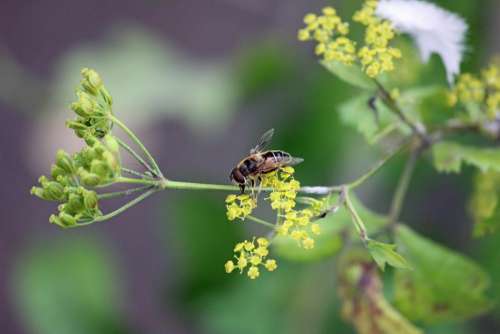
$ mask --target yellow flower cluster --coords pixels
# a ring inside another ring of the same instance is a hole
[[[392,25],[389,21],[378,18],[375,13],[377,7],[378,1],[369,0],[365,2],[361,10],[357,11],[353,16],[353,20],[358,22],[366,26],[365,35],[365,45],[358,51],[358,56],[364,71],[369,76],[373,78],[384,72],[388,72],[394,70],[394,64],[393,60],[402,57],[401,50],[389,46],[389,42],[395,37],[395,32]]]
[[[232,221],[238,218],[243,220],[246,217],[251,214],[251,213],[256,206],[256,199],[251,196],[246,194],[237,195],[231,194],[226,197],[225,203],[226,201],[226,210],[227,218]]]
[[[293,178],[294,169],[291,167],[285,167],[277,171],[266,175],[263,177],[263,185],[274,188],[269,197],[273,209],[278,211],[278,215],[284,219],[278,221],[276,228],[277,234],[281,236],[289,236],[298,241],[299,245],[305,249],[312,249],[314,246],[314,240],[310,235],[320,235],[320,225],[311,222],[312,218],[319,215],[323,211],[324,203],[325,202],[313,199],[309,199],[309,207],[301,210],[295,210],[297,192],[300,187],[300,183]]]
[[[280,210],[284,212],[288,212],[294,208],[296,204],[295,199],[298,191],[300,187],[300,183],[293,178],[294,171],[293,167],[284,167],[271,173],[265,174],[262,177],[262,187],[269,187],[273,189],[269,197],[271,204],[272,210]]]
[[[318,15],[310,13],[304,16],[304,22],[306,26],[298,31],[298,39],[301,41],[308,41],[312,40],[316,41],[315,53],[322,56],[326,61],[335,60],[347,64],[352,64],[356,59],[356,50],[355,43],[349,39],[345,37],[349,32],[349,27],[348,23],[343,22],[337,14],[334,8],[330,7],[326,7],[322,9],[322,15]]]
[[[495,119],[500,109],[500,62],[497,60],[492,62],[489,66],[482,70],[480,77],[469,73],[465,73],[459,76],[455,86],[449,94],[449,102],[451,106],[461,103],[463,104],[474,103],[481,105],[486,112],[487,117],[490,119]]]
[[[246,240],[237,244],[234,249],[235,257],[235,261],[230,260],[225,263],[225,272],[230,273],[237,269],[242,273],[247,267],[247,275],[252,279],[258,278],[260,274],[259,265],[265,268],[269,271],[273,271],[277,268],[277,264],[275,260],[266,258],[269,253],[268,249],[269,241],[265,238],[261,237],[256,240],[248,241]]]

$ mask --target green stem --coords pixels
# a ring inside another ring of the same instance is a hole
[[[107,199],[125,196],[128,196],[136,192],[138,192],[150,189],[153,187],[151,185],[147,185],[141,187],[133,188],[122,191],[120,191],[105,193],[98,194],[98,198],[101,199]]]
[[[142,166],[155,175],[156,173],[152,167],[134,150],[128,145],[120,139],[117,137],[115,137],[120,146],[124,149],[136,159]]]
[[[99,222],[105,221],[110,219],[116,216],[142,201],[157,191],[159,191],[156,189],[151,189],[132,200],[121,207],[105,215],[100,216],[92,220],[87,222],[79,223],[76,225],[69,226],[66,228],[72,228],[84,226]]]
[[[361,218],[355,209],[349,196],[349,194],[347,188],[345,194],[344,202],[347,209],[351,215],[353,221],[356,229],[361,239],[364,243],[368,241],[368,239],[366,227]]]
[[[118,178],[114,180],[113,184],[116,183],[138,184],[153,186],[160,188],[161,185],[161,181],[145,179],[141,179],[124,177],[118,177]]]
[[[152,177],[147,175],[134,170],[123,167],[121,167],[121,170],[126,173],[136,176],[140,177],[141,178],[145,178],[152,179],[150,178]]]
[[[260,224],[263,225],[264,225],[273,229],[275,229],[275,225],[259,218],[249,215],[245,218],[247,219]]]
[[[154,174],[156,174],[160,176],[160,177],[164,177],[158,165],[153,157],[140,140],[126,125],[117,118],[112,115],[111,114],[110,119],[122,129],[135,143],[143,152],[150,161],[155,172]]]
[[[419,149],[412,151],[410,156],[406,163],[406,164],[398,182],[398,184],[392,200],[391,207],[389,213],[389,226],[393,226],[399,218],[409,185],[412,176],[414,171],[419,154]]]
[[[386,156],[380,160],[373,166],[364,174],[352,182],[346,185],[349,189],[353,189],[359,186],[381,169],[387,162],[399,153],[404,149],[405,149],[408,144],[407,142],[406,142],[399,146],[391,152]]]

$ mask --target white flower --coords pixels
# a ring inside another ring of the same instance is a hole
[[[453,13],[447,11],[431,3],[418,0],[380,0],[376,12],[379,17],[386,19],[392,22],[395,29],[401,32],[409,34],[415,41],[424,62],[428,61],[432,53],[437,53],[442,59],[446,69],[448,82],[451,84],[455,76],[460,70],[460,65],[464,51],[464,42],[467,25],[461,17]]]

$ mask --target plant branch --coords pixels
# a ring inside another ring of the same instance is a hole
[[[429,139],[422,128],[423,126],[419,127],[407,117],[403,111],[399,107],[396,102],[391,96],[390,94],[385,88],[378,80],[374,79],[374,83],[375,82],[379,90],[379,94],[382,100],[387,107],[395,114],[399,117],[401,121],[407,125],[412,131],[416,135],[420,138],[423,143],[427,144],[431,143]]]
[[[163,175],[158,165],[153,157],[140,140],[126,125],[117,118],[112,115],[109,115],[110,119],[122,129],[135,143],[143,152],[151,163],[154,171],[153,174],[163,177]]]
[[[146,178],[151,179],[151,176],[149,176],[145,174],[139,172],[128,168],[122,167],[121,166],[121,170],[126,173],[136,176],[140,177],[141,178]]]
[[[273,229],[275,229],[275,225],[259,218],[255,217],[251,215],[249,215],[245,218],[257,223],[264,225]]]
[[[391,159],[407,147],[408,143],[409,142],[404,142],[404,143],[400,145],[395,149],[393,150],[374,165],[364,174],[352,182],[346,185],[349,189],[353,189],[359,186],[372,176],[377,172]]]
[[[345,205],[351,216],[356,229],[363,243],[367,243],[368,239],[366,227],[363,222],[361,218],[355,209],[350,198],[348,189],[345,189],[345,198],[344,196],[345,202],[344,200]]]
[[[389,214],[389,220],[388,225],[392,226],[397,223],[397,221],[399,218],[409,185],[412,176],[415,168],[416,163],[421,151],[418,148],[412,151],[407,161],[403,171],[398,182],[397,187],[392,200],[390,209]]]
[[[134,150],[128,145],[120,139],[117,137],[115,137],[120,146],[124,149],[136,159],[142,166],[155,175],[156,175],[156,171]]]
[[[70,225],[65,228],[72,228],[84,226],[103,221],[108,220],[116,216],[142,201],[157,191],[157,189],[151,189],[146,192],[140,195],[134,199],[127,203],[121,207],[105,215],[100,216],[90,221],[79,223],[75,225]]]
[[[146,190],[151,189],[154,187],[150,185],[146,185],[141,187],[133,188],[122,191],[120,191],[105,193],[98,194],[98,198],[101,199],[107,199],[119,197],[128,196],[134,193]]]

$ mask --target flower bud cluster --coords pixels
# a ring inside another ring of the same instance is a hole
[[[45,176],[39,178],[40,186],[36,186],[31,189],[31,193],[41,199],[60,202],[58,215],[51,215],[49,221],[62,227],[75,226],[78,222],[91,220],[101,215],[98,205],[98,197],[95,191],[87,188],[108,184],[120,175],[120,161],[116,141],[109,133],[102,141],[94,137],[88,137],[86,141],[88,145],[72,156],[62,150],[57,151],[55,162],[52,166],[50,178]]]
[[[225,272],[230,273],[237,269],[242,273],[247,268],[247,275],[252,279],[258,278],[260,274],[259,267],[263,267],[269,271],[274,271],[277,267],[276,261],[272,259],[266,259],[269,253],[268,247],[270,242],[265,238],[261,237],[256,240],[248,241],[246,240],[237,244],[234,249],[235,256],[235,261],[230,260],[225,263]]]
[[[76,135],[81,138],[95,137],[102,138],[111,131],[112,123],[109,118],[112,112],[112,99],[109,93],[104,86],[102,81],[98,73],[92,69],[84,68],[81,72],[83,78],[76,92],[77,97],[77,101],[72,103],[70,107],[76,115],[76,119],[67,121],[67,126],[75,131]]]

